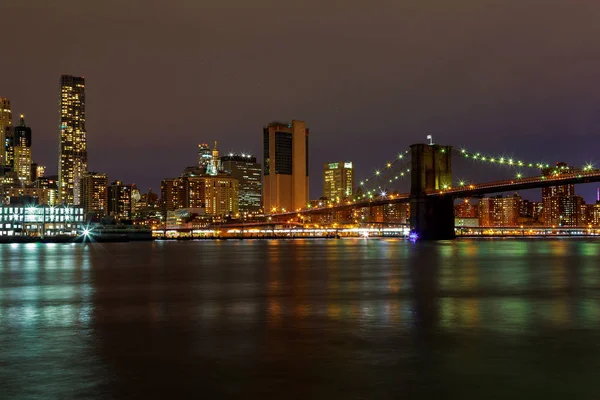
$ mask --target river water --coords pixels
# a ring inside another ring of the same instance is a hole
[[[398,398],[453,399],[555,398],[600,399],[600,241],[584,239],[495,240],[469,239],[435,243],[412,243],[401,240],[345,239],[335,240],[156,242],[112,244],[0,244],[0,399],[163,399],[196,398],[377,399]]]

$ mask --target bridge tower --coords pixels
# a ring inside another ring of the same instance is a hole
[[[426,196],[427,192],[442,190],[452,185],[451,151],[453,146],[443,146],[435,144],[413,144],[411,148],[411,184],[410,207],[410,227],[422,240],[446,240],[455,238],[454,225],[454,199],[450,196]]]

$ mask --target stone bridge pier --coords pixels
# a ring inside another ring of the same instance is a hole
[[[410,222],[411,230],[416,233],[421,240],[449,240],[455,238],[454,223],[454,199],[450,196],[427,196],[426,192],[437,191],[452,186],[452,171],[451,160],[452,146],[443,146],[435,144],[413,144],[411,148],[411,182],[410,205]]]

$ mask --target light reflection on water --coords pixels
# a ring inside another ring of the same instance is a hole
[[[385,398],[396,393],[417,396],[456,393],[457,398],[483,398],[490,393],[503,393],[507,384],[532,393],[586,397],[595,385],[594,368],[600,366],[600,267],[597,261],[600,243],[587,240],[464,240],[435,243],[412,243],[396,240],[299,240],[289,241],[166,242],[99,245],[0,245],[0,347],[7,350],[0,353],[0,389],[11,398],[47,397],[110,398],[188,396],[192,394],[221,397],[281,395],[289,393],[305,398],[348,393],[345,398]],[[563,377],[559,384],[542,376],[558,373]],[[579,374],[564,373],[565,364],[577,370]],[[190,371],[203,370],[199,378]],[[535,374],[529,366],[538,365]]]

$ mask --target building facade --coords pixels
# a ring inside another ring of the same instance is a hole
[[[83,208],[79,207],[64,207],[44,206],[5,205],[0,207],[0,236],[36,236],[77,235],[81,228],[83,221]]]
[[[198,144],[198,167],[203,168],[205,172],[212,161],[212,151],[209,146],[208,144],[204,143],[202,144]]]
[[[20,124],[16,126],[13,131],[13,162],[14,170],[19,180],[22,185],[30,184],[32,177],[32,132],[30,127],[26,126],[24,116],[20,115]]]
[[[575,194],[575,184],[568,184],[570,185],[553,186],[542,189],[543,219],[545,225],[550,227],[554,226],[559,227],[578,226],[584,223],[581,213],[581,206],[583,203],[583,199]],[[558,175],[566,172],[573,173],[579,170],[569,166],[563,162],[557,162],[555,167],[543,169],[541,173],[545,176]]]
[[[108,176],[104,173],[92,172],[88,172],[83,175],[81,183],[81,194],[80,196],[86,218],[101,218],[107,215],[108,209]]]
[[[521,203],[521,196],[514,194],[516,195],[504,197],[500,196],[480,199],[478,204],[479,226],[484,227],[513,227],[518,226],[519,222]]]
[[[238,201],[240,213],[254,214],[258,214],[262,212],[262,185],[261,176],[262,170],[261,165],[257,162],[256,158],[248,154],[231,154],[221,158],[221,162],[223,171],[239,181],[239,199]]]
[[[161,212],[165,218],[168,212],[187,207],[188,201],[188,193],[189,187],[186,178],[182,177],[177,178],[169,178],[161,181]]]
[[[10,100],[6,98],[0,97],[0,167],[6,166],[6,156],[7,136],[7,132],[10,132],[11,127],[12,123],[12,112],[11,107]]]
[[[60,109],[59,161],[58,166],[59,195],[61,203],[72,205],[80,204],[80,189],[81,179],[87,171],[87,151],[85,101],[85,79],[81,77],[63,75],[60,79],[61,90]]]
[[[263,179],[263,205],[266,214],[284,210],[288,211],[300,209],[307,207],[309,196],[309,132],[304,121],[293,120],[289,123],[273,122],[263,128],[263,152],[264,158]]]
[[[350,197],[353,195],[354,182],[353,163],[346,161],[341,162],[327,163],[324,164],[323,175],[323,197],[327,199],[331,202],[338,202]]]
[[[132,203],[132,196],[134,185],[130,184],[125,184],[117,179],[108,186],[108,215],[109,215],[117,219],[131,219],[133,214]]]

